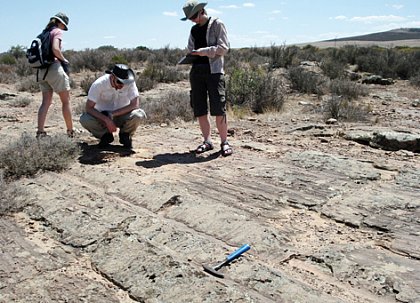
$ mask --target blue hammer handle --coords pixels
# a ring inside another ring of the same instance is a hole
[[[229,255],[228,256],[226,259],[227,262],[230,262],[241,255],[242,254],[247,251],[251,248],[248,244],[244,244],[244,245]]]

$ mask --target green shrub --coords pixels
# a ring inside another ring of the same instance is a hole
[[[345,73],[345,68],[346,64],[335,59],[330,57],[327,57],[322,60],[320,64],[320,67],[325,75],[331,79],[339,79],[344,77]]]
[[[325,94],[327,84],[327,80],[323,76],[311,71],[307,71],[302,67],[293,67],[288,70],[288,77],[291,83],[291,88],[298,91],[298,92],[310,94],[317,94],[319,97]]]
[[[232,70],[227,78],[226,89],[227,101],[234,107],[240,106],[245,107],[256,113],[262,113],[271,110],[280,110],[284,103],[284,98],[285,94],[284,90],[284,86],[280,80],[274,76],[274,74],[266,69],[260,67],[254,66],[243,65]]]
[[[6,54],[1,55],[0,58],[0,64],[12,65],[16,64],[16,59],[13,55],[9,54],[6,53]]]
[[[11,142],[0,150],[0,168],[4,170],[5,177],[10,178],[19,178],[25,176],[32,176],[41,171],[61,171],[69,167],[72,162],[76,159],[80,152],[78,145],[65,135],[42,138],[38,139],[24,132],[18,140]]]
[[[128,64],[128,62],[126,58],[122,55],[120,54],[116,54],[118,55],[114,55],[111,59],[111,62],[114,64]]]

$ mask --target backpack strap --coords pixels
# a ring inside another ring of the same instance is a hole
[[[46,69],[46,71],[44,75],[43,79],[44,81],[47,75],[49,70],[49,65]]]
[[[47,75],[49,70],[49,66],[45,68],[47,69],[46,70],[42,80],[46,80],[45,79]],[[39,82],[39,70],[40,70],[38,67],[36,75],[36,82]]]

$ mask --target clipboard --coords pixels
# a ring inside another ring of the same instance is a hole
[[[183,56],[178,62],[177,64],[191,64],[195,62],[199,57],[198,55],[186,54],[188,55]]]

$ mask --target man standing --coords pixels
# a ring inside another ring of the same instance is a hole
[[[204,141],[194,150],[198,154],[214,149],[211,139],[210,119],[209,121],[207,98],[209,99],[210,115],[215,116],[216,124],[219,134],[221,142],[221,155],[226,156],[231,155],[233,151],[227,140],[227,124],[224,71],[224,55],[229,51],[229,42],[227,36],[227,32],[223,22],[217,18],[210,18],[204,8],[208,3],[200,3],[195,0],[188,0],[183,7],[185,17],[180,20],[189,20],[196,24],[191,29],[187,47],[190,54],[197,56],[192,65],[190,73],[191,97],[194,115],[198,120]]]
[[[126,65],[122,64],[116,64],[112,70],[107,70],[106,74],[97,79],[91,86],[88,93],[88,99],[86,103],[86,112],[81,115],[80,122],[94,137],[100,139],[99,146],[105,147],[115,140],[113,134],[119,127],[119,141],[124,147],[132,149],[132,138],[140,123],[141,119],[146,117],[144,111],[139,108],[139,93],[135,82],[133,70]]]

